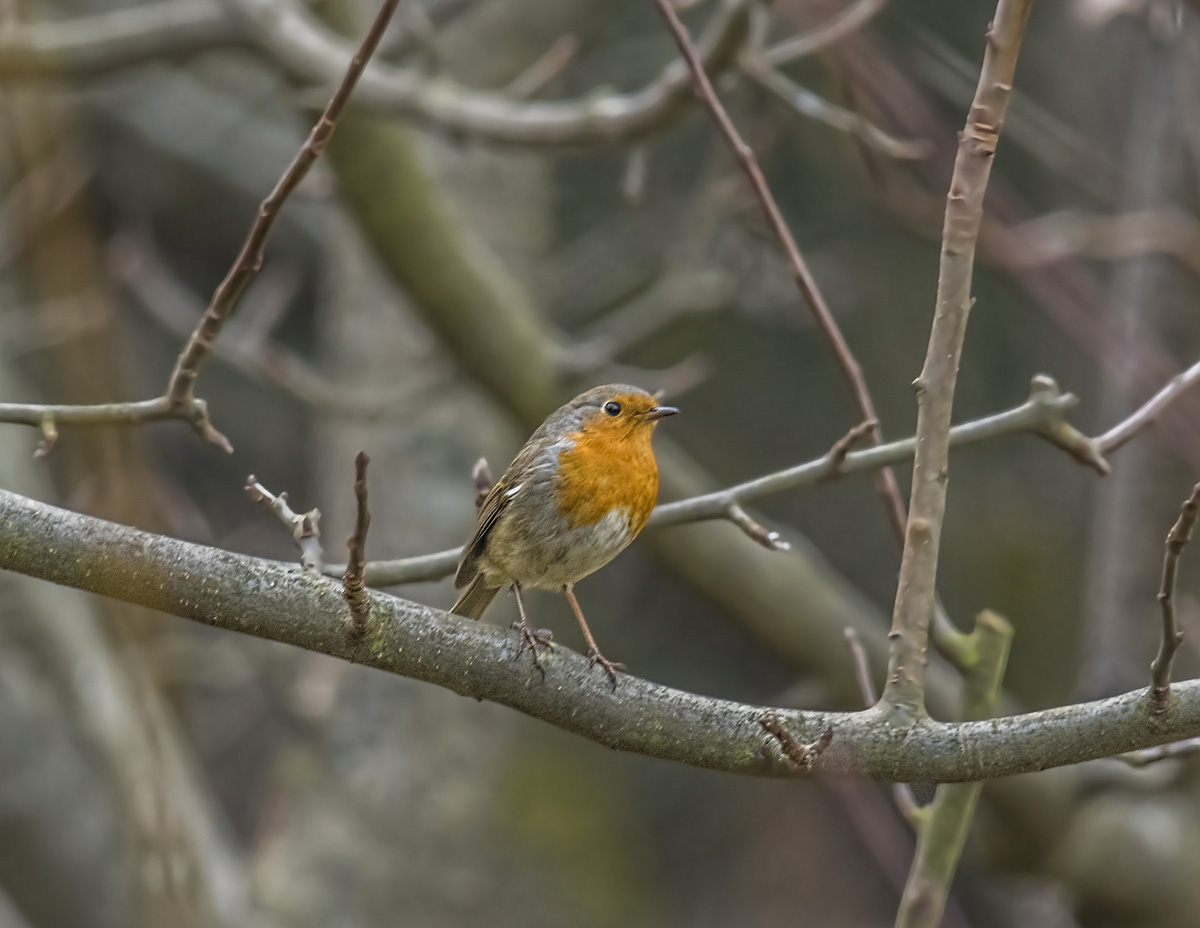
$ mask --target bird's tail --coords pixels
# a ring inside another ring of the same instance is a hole
[[[484,583],[482,571],[472,579],[469,585],[463,592],[450,611],[468,618],[479,619],[501,588],[489,586]]]

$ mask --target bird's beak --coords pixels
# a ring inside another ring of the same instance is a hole
[[[658,405],[646,412],[645,416],[648,420],[653,421],[670,416],[674,415],[678,412],[677,408],[670,406],[664,406]]]

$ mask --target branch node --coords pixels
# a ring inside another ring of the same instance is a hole
[[[301,553],[301,565],[303,569],[321,573],[324,555],[319,540],[319,529],[320,511],[315,508],[305,513],[297,514],[289,507],[286,492],[282,492],[277,496],[268,491],[252,473],[247,479],[244,489],[248,497],[273,515],[289,529]]]
[[[783,539],[780,533],[768,529],[752,517],[738,503],[732,503],[726,511],[726,518],[740,528],[748,537],[769,550],[778,551],[785,551],[790,550],[790,543]]]
[[[343,597],[350,607],[352,633],[359,636],[365,633],[370,614],[370,598],[364,587],[364,577],[366,560],[365,547],[370,521],[366,475],[369,457],[361,450],[356,457],[356,476],[354,486],[356,501],[356,520],[354,532],[347,541],[349,557],[343,580]]]
[[[767,714],[759,719],[760,726],[777,740],[786,759],[795,769],[804,772],[810,772],[833,739],[833,726],[828,726],[818,740],[807,744],[800,742],[784,729],[779,718],[773,714]]]

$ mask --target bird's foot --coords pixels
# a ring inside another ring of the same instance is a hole
[[[520,632],[521,640],[520,645],[515,659],[519,659],[527,649],[531,652],[535,667],[542,670],[538,656],[538,648],[548,650],[552,647],[553,635],[549,629],[536,629],[523,620],[513,623],[512,627]]]
[[[627,671],[626,667],[623,663],[611,661],[604,657],[598,649],[593,646],[589,648],[588,655],[589,663],[592,667],[598,665],[602,667],[610,679],[613,692],[616,692],[617,682],[617,673],[623,673]]]

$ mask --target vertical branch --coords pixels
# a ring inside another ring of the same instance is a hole
[[[941,784],[934,800],[915,821],[918,832],[917,848],[895,922],[895,928],[937,928],[940,924],[953,879],[967,836],[983,783]],[[974,630],[965,640],[963,720],[985,719],[993,714],[999,695],[1013,632],[1011,625],[1002,616],[986,611],[978,615]]]
[[[356,519],[354,532],[347,541],[349,556],[343,580],[343,597],[351,609],[351,627],[354,634],[359,635],[365,632],[370,613],[370,599],[364,588],[364,579],[366,559],[365,550],[366,538],[370,523],[366,474],[370,458],[361,450],[356,457],[356,476],[354,487],[356,502]]]
[[[746,174],[769,223],[787,258],[796,284],[831,347],[848,382],[864,422],[869,422],[871,444],[876,445],[882,443],[882,433],[871,395],[861,368],[831,312],[770,190],[752,149],[742,138],[716,94],[696,48],[670,0],[655,0],[693,77],[697,92],[715,119]],[[890,523],[898,536],[902,536],[905,523],[904,504],[892,468],[884,467],[877,474],[877,486],[883,498]]]
[[[890,639],[888,675],[881,702],[904,722],[924,714],[925,665],[929,629],[935,608],[937,559],[946,499],[950,419],[961,351],[970,307],[974,251],[982,217],[983,200],[1000,131],[1009,102],[1017,56],[1033,0],[1000,0],[987,36],[987,47],[976,92],[960,141],[946,207],[936,308],[925,363],[915,386],[919,400],[912,491]]]
[[[1171,664],[1175,653],[1183,639],[1183,632],[1177,629],[1174,611],[1174,594],[1177,576],[1178,562],[1184,548],[1191,539],[1200,510],[1200,483],[1198,483],[1184,503],[1179,517],[1167,536],[1160,591],[1157,596],[1162,614],[1162,633],[1159,650],[1152,664],[1151,708],[1156,714],[1164,711],[1169,701]]]

